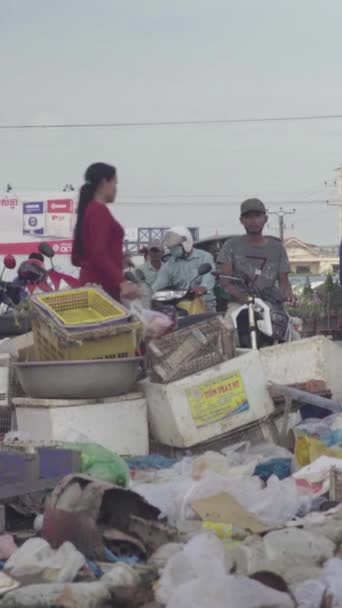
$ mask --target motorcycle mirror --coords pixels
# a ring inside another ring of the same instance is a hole
[[[16,266],[16,260],[14,256],[10,254],[7,254],[4,259],[4,265],[6,269],[14,269]]]
[[[199,268],[198,272],[198,276],[202,276],[211,272],[212,271],[212,267],[210,263],[203,263]]]
[[[145,280],[145,276],[142,270],[141,269],[137,269],[135,274],[136,278],[137,279],[141,282],[144,282]]]
[[[53,248],[47,243],[43,242],[44,243],[40,243],[38,249],[41,254],[48,258],[52,259],[55,255]]]
[[[137,281],[136,277],[132,272],[128,271],[127,270],[124,274],[124,276],[125,280],[133,283],[137,283]]]

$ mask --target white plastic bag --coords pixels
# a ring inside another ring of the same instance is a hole
[[[324,584],[319,580],[308,580],[293,587],[293,593],[296,599],[298,608],[320,608],[322,597],[325,590]]]
[[[131,301],[125,301],[125,306],[129,309],[130,313],[136,317],[143,324],[145,336],[151,339],[157,339],[161,337],[172,327],[173,323],[171,319],[166,315],[157,311],[149,310],[145,308],[140,300],[136,299]]]
[[[224,557],[225,553],[223,543],[215,536],[207,533],[203,533],[194,537],[183,549],[170,558],[162,575],[157,594],[157,600],[166,605],[177,587],[190,581],[195,578],[207,578],[209,566],[213,574],[214,572],[222,576],[225,574],[225,568]]]
[[[188,583],[177,588],[167,604],[167,608],[284,608],[295,608],[289,595],[276,591],[246,577],[232,576],[218,576],[214,573],[210,576],[209,571],[205,579],[194,579]],[[210,561],[207,566],[210,572]]]
[[[293,592],[297,601],[299,608],[320,608],[322,597],[325,591],[333,596],[333,606],[340,606],[342,603],[342,560],[338,558],[332,558],[325,563],[320,578],[317,580],[308,580],[293,587]]]
[[[280,481],[277,477],[273,476],[268,481],[265,488],[253,496],[252,493],[243,504],[249,511],[253,513],[262,521],[267,524],[280,524],[288,521],[294,518],[300,512],[302,516],[310,511],[312,500],[309,496],[303,496],[300,492],[295,482],[291,477]]]
[[[65,542],[58,550],[54,551],[45,540],[38,538],[33,538],[25,542],[10,558],[5,565],[5,571],[15,578],[19,578],[29,576],[41,576],[43,580],[51,582],[72,582],[81,568],[85,565],[86,561],[84,557],[70,542]]]
[[[195,537],[187,544],[183,550],[170,558],[162,575],[156,595],[159,602],[170,608],[228,608],[264,608],[277,606],[277,608],[293,608],[293,603],[288,595],[274,591],[249,578],[228,575],[225,566],[225,553],[223,544],[214,536],[207,534],[202,534]]]
[[[196,515],[192,508],[192,502],[224,493],[229,493],[249,511],[266,524],[281,524],[294,518],[299,512],[304,515],[309,511],[312,503],[312,498],[301,494],[294,480],[290,478],[281,481],[273,475],[266,485],[256,476],[234,477],[224,477],[209,469],[203,475],[200,479],[195,480],[191,477],[180,477],[171,482],[152,484],[142,484],[134,487],[135,491],[141,494],[146,500],[160,509],[163,515],[167,517],[171,525],[177,525],[180,521],[195,519]]]

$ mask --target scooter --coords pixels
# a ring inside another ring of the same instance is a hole
[[[220,273],[213,273],[217,276],[224,279],[241,284],[247,290],[247,303],[242,305],[236,310],[231,315],[234,327],[238,333],[240,346],[243,348],[251,348],[255,350],[266,346],[270,346],[279,343],[284,343],[290,340],[291,330],[291,323],[289,315],[283,308],[281,302],[270,302],[265,299],[255,287],[249,288],[242,279],[232,276]]]
[[[193,290],[198,284],[201,277],[212,272],[212,267],[208,262],[200,266],[197,276],[192,280],[188,288],[183,290],[167,289],[156,292],[152,296],[152,308],[170,315],[170,310],[174,312],[176,317],[206,315],[211,315],[211,313],[206,313],[205,305],[201,296],[196,296]]]
[[[18,269],[18,282],[7,282],[0,280],[0,338],[27,333],[31,330],[31,326],[30,315],[18,315],[18,307],[30,294],[55,291],[65,288],[76,288],[80,286],[79,281],[72,276],[62,273],[57,272],[54,268],[52,260],[54,253],[53,249],[46,243],[39,244],[39,252],[51,260],[51,269],[47,270],[42,266],[33,260],[27,260],[21,263]],[[4,267],[1,274],[1,278],[7,268],[13,270],[16,266],[16,261],[13,256],[9,255],[4,258]]]
[[[4,281],[3,276],[6,270],[13,270],[16,266],[16,261],[13,255],[6,255],[4,259],[4,265],[1,273],[0,286],[0,339],[10,336],[20,335],[31,330],[31,324],[29,319],[18,319],[15,311],[19,304],[27,295],[22,285],[16,285],[12,282]]]
[[[79,280],[70,275],[56,271],[54,267],[53,260],[55,254],[51,246],[47,243],[41,243],[38,248],[39,253],[50,260],[51,269],[47,270],[33,260],[27,260],[20,265],[18,272],[19,279],[21,279],[26,290],[30,295],[45,292],[56,291],[61,289],[76,288],[80,286]]]
[[[198,275],[192,280],[188,289],[184,290],[167,289],[159,291],[152,295],[152,310],[165,315],[171,319],[172,323],[171,330],[174,331],[197,323],[212,317],[217,313],[206,311],[201,297],[194,295],[192,292],[200,277],[212,271],[212,266],[208,263],[202,265],[199,269]],[[138,269],[133,273],[127,270],[124,274],[126,280],[139,285],[143,285],[145,281],[145,277],[142,270]],[[136,311],[135,314],[136,314],[140,311]],[[141,301],[139,306],[141,308]]]

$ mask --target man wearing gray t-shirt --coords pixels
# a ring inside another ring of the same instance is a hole
[[[231,281],[222,277],[221,281],[222,285],[229,293],[233,301],[241,303],[246,303],[249,290],[270,302],[279,303],[293,300],[292,288],[288,278],[290,267],[286,251],[281,241],[274,237],[263,236],[263,230],[268,220],[265,206],[259,199],[253,198],[242,202],[240,220],[246,231],[245,235],[228,238],[221,250],[218,257],[219,270],[223,274],[241,279],[243,283]]]

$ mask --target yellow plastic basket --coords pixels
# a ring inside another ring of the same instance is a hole
[[[33,298],[33,304],[42,309],[58,323],[65,327],[73,328],[77,328],[85,326],[99,326],[117,321],[122,321],[128,318],[128,313],[123,307],[97,288],[90,287],[72,290],[42,294]]]
[[[45,321],[43,317],[39,316],[35,316],[32,321],[32,325],[35,353],[39,361],[84,360],[107,359],[134,357],[138,347],[141,334],[141,326],[140,322],[135,322],[123,323],[112,326],[108,332],[101,335],[96,332],[90,338],[91,331],[86,332],[84,337],[79,333],[71,338],[64,335],[60,332],[55,330],[53,326]]]

